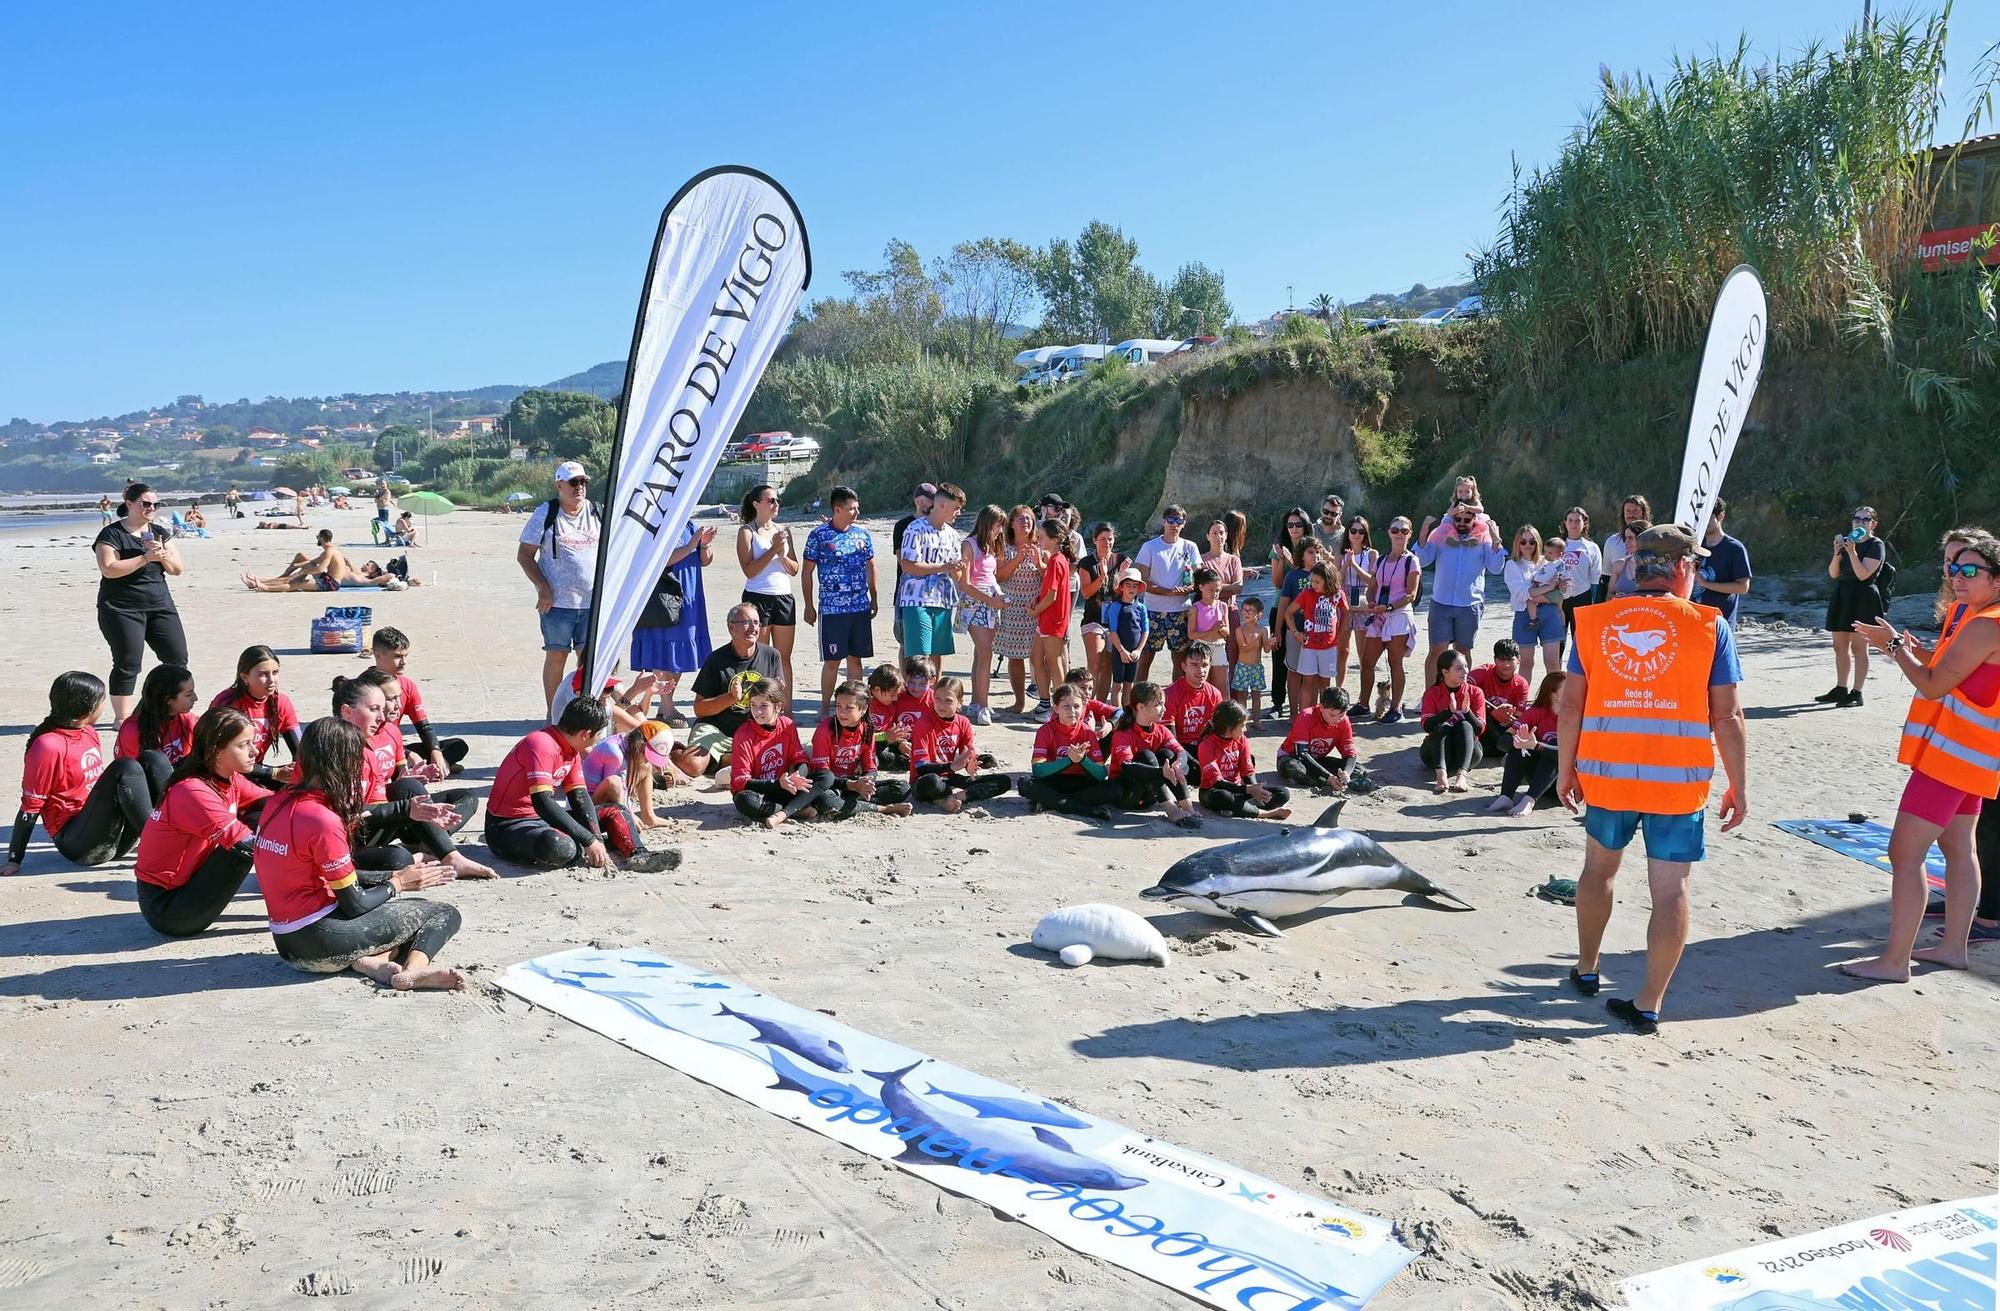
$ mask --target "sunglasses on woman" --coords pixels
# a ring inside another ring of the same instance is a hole
[[[1983,563],[1967,561],[1945,563],[1944,572],[1947,577],[1956,577],[1970,580],[1979,577],[1981,573],[2000,576],[2000,569]]]
[[[1408,535],[1412,530],[1407,526],[1391,526],[1387,531],[1393,535]]]

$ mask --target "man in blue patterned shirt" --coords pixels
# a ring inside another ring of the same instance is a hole
[[[807,623],[818,627],[822,662],[821,720],[827,719],[840,665],[845,660],[848,680],[861,680],[864,659],[873,658],[872,625],[878,606],[872,536],[857,524],[860,508],[858,494],[843,484],[830,491],[831,520],[814,528],[805,543],[800,583]]]

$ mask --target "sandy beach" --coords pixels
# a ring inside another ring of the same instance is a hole
[[[444,957],[472,979],[458,995],[392,994],[356,976],[308,977],[278,961],[254,890],[199,939],[165,942],[136,913],[129,865],[73,869],[38,834],[24,874],[0,884],[0,1307],[270,1307],[325,1293],[352,1307],[1114,1308],[1189,1305],[1173,1293],[719,1092],[499,991],[493,980],[513,962],[576,945],[644,945],[941,1058],[1389,1219],[1418,1258],[1376,1301],[1387,1308],[1586,1308],[1616,1305],[1619,1277],[1898,1208],[1992,1190],[2000,1104],[2000,951],[1976,946],[1972,973],[1921,972],[1913,986],[1861,987],[1831,967],[1872,950],[1887,921],[1887,876],[1770,827],[1778,818],[1891,816],[1906,773],[1893,759],[1908,688],[1880,662],[1860,710],[1808,705],[1833,680],[1825,635],[1793,624],[1750,623],[1742,631],[1751,755],[1750,822],[1711,841],[1694,881],[1693,932],[1658,1038],[1633,1037],[1560,985],[1574,952],[1573,912],[1529,896],[1532,885],[1580,867],[1582,825],[1559,808],[1516,820],[1485,815],[1499,770],[1477,770],[1471,795],[1434,798],[1417,762],[1415,725],[1360,728],[1364,760],[1388,786],[1347,806],[1346,820],[1479,908],[1468,914],[1362,893],[1272,939],[1144,905],[1135,894],[1182,854],[1269,827],[1214,818],[1201,836],[1136,817],[1105,829],[1001,799],[964,815],[747,829],[716,783],[665,797],[683,867],[671,874],[526,873],[439,889],[466,921]],[[463,512],[440,520],[409,560],[426,585],[400,594],[252,595],[236,579],[245,568],[274,574],[312,534],[259,531],[216,514],[214,539],[184,545],[187,574],[174,582],[202,704],[230,680],[241,647],[268,641],[303,715],[323,714],[329,681],[366,658],[305,654],[309,619],[329,604],[363,604],[413,638],[410,668],[440,729],[472,740],[467,782],[481,785],[541,710],[534,598],[513,560],[518,517]],[[0,534],[0,628],[12,635],[13,674],[0,692],[0,794],[18,793],[22,743],[57,672],[110,666],[95,620],[90,532]],[[1042,913],[1092,900],[1146,912],[1174,947],[1172,966],[1063,968],[1025,943]],[[1644,877],[1634,857],[1606,946],[1607,996],[1637,983],[1644,938]],[[1034,724],[1006,716],[978,737],[1014,773],[1025,771]],[[741,585],[725,530],[706,588],[714,634]],[[309,515],[369,559],[365,512]],[[816,706],[817,647],[802,626],[796,665]],[[1489,605],[1482,647],[1504,633],[1505,607]],[[1281,736],[1267,723],[1256,740],[1265,770]],[[894,654],[886,611],[875,647]]]

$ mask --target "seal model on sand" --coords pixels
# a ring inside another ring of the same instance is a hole
[[[1261,936],[1284,936],[1271,920],[1304,913],[1348,892],[1359,890],[1393,890],[1453,901],[1470,910],[1471,905],[1403,864],[1370,837],[1337,826],[1344,799],[1333,804],[1311,828],[1287,827],[1275,835],[1226,844],[1178,861],[1141,897],[1220,918],[1233,918]]]

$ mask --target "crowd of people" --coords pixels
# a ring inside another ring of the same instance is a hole
[[[518,563],[537,593],[548,719],[504,755],[485,803],[485,845],[515,865],[671,868],[680,853],[646,846],[664,793],[714,775],[745,824],[959,811],[1016,791],[1028,808],[1105,821],[1136,811],[1197,831],[1207,815],[1284,820],[1295,794],[1334,795],[1376,788],[1355,726],[1377,724],[1370,747],[1398,745],[1422,603],[1423,669],[1409,731],[1435,794],[1467,794],[1483,767],[1497,766],[1489,812],[1514,816],[1561,804],[1586,817],[1573,988],[1591,996],[1622,851],[1643,834],[1653,904],[1645,979],[1611,1011],[1638,1031],[1652,1031],[1687,932],[1686,880],[1705,852],[1704,822],[1717,755],[1724,770],[1723,830],[1748,815],[1745,733],[1733,621],[1753,574],[1719,500],[1704,534],[1653,519],[1645,496],[1624,499],[1619,530],[1598,542],[1580,505],[1545,534],[1531,523],[1505,535],[1467,476],[1438,516],[1389,518],[1384,541],[1336,495],[1281,515],[1262,563],[1246,564],[1248,518],[1229,510],[1194,531],[1179,504],[1163,508],[1156,533],[1128,555],[1110,522],[1088,524],[1064,498],[975,508],[952,482],[917,485],[882,570],[855,491],[837,486],[799,546],[773,486],[751,488],[738,508],[735,555],[746,583],[719,643],[710,641],[704,580],[719,527],[688,525],[667,561],[628,650],[628,680],[586,697],[568,659],[588,643],[600,520],[582,464],[567,460],[519,535]],[[333,683],[326,715],[306,722],[280,686],[277,654],[253,645],[202,716],[167,580],[184,568],[173,539],[146,531],[159,498],[136,483],[94,541],[112,680],[65,672],[28,744],[23,799],[3,873],[17,871],[38,820],[65,860],[100,865],[135,851],[140,913],[163,934],[200,933],[255,869],[279,955],[304,970],[355,970],[396,989],[458,986],[437,955],[459,923],[455,909],[405,895],[492,872],[454,842],[479,809],[474,792],[444,786],[464,765],[466,743],[438,736],[407,666],[411,642],[394,627],[375,631],[372,668]],[[1913,768],[1891,845],[1896,881],[1888,950],[1850,973],[1907,979],[1911,959],[1963,967],[1969,941],[2000,937],[2000,894],[1979,899],[1979,855],[1992,859],[2000,825],[1978,802],[2000,790],[2000,542],[1975,529],[1949,535],[1936,646],[1882,624],[1885,552],[1864,506],[1829,563],[1839,684],[1822,703],[1859,705],[1870,648],[1894,661],[1918,691],[1901,758]],[[1919,949],[1923,852],[1938,840],[1952,874],[1940,942]],[[1028,772],[1011,778],[976,736],[1003,714],[1036,724]],[[818,709],[809,734],[796,720],[795,643],[801,619],[819,641]],[[1512,627],[1474,666],[1490,577],[1503,580]],[[331,539],[270,584],[310,589]],[[873,620],[893,607],[897,655],[876,657]],[[119,734],[107,762],[95,727],[108,697]],[[945,672],[965,641],[971,677]],[[1269,765],[1254,742],[1273,719]],[[138,688],[145,648],[160,662]],[[1013,703],[992,704],[1002,677]],[[692,676],[686,714],[675,693]]]

